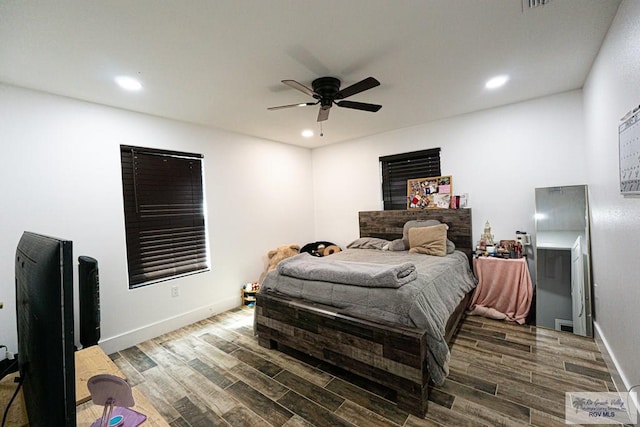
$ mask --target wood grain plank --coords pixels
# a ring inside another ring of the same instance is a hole
[[[363,389],[346,382],[340,379],[336,378],[328,384],[326,388],[348,400],[367,408],[377,414],[398,424],[402,425],[406,420],[408,416],[407,412],[400,409],[393,403]]]
[[[377,427],[397,427],[397,424],[361,406],[349,401],[346,401],[334,412],[339,416],[348,422],[356,426]]]
[[[145,371],[145,381],[139,386],[144,386],[150,394],[150,398],[160,403],[155,407],[164,408],[168,405],[186,397],[191,393],[186,388],[172,380],[161,365]],[[170,414],[176,411],[169,411]]]
[[[176,410],[169,402],[177,400],[167,400],[173,398],[167,396],[166,389],[157,387],[153,382],[147,380],[137,386],[136,386],[146,397],[153,405],[164,419],[171,422],[180,418],[180,414]],[[177,393],[176,399],[178,400],[187,396],[186,392],[182,393]],[[152,371],[158,368],[153,368],[147,371],[148,375]]]
[[[583,376],[586,376],[591,378],[598,379],[605,381],[611,381],[611,375],[606,371],[586,367],[573,363],[569,362],[565,362],[565,369],[569,372],[577,373]]]
[[[265,426],[265,427],[270,425],[267,421],[260,417],[245,406],[238,406],[228,411],[222,417],[229,425],[234,426],[257,426],[255,427]]]
[[[528,421],[530,414],[530,408],[526,406],[503,399],[497,397],[477,390],[469,386],[451,381],[446,381],[442,387],[435,387],[443,391],[456,396],[460,396],[466,399],[497,411],[517,420]]]
[[[575,390],[598,392],[605,391],[609,391],[605,382],[590,378],[584,377],[578,374],[574,375],[565,372],[558,375],[551,375],[536,371],[532,373],[532,383],[542,385],[548,387],[554,387],[560,390],[570,391]]]
[[[521,420],[516,420],[485,406],[476,403],[460,397],[457,397],[452,408],[453,411],[472,419],[492,427],[520,427],[527,426],[530,424]]]
[[[229,341],[226,340],[218,336],[211,333],[206,333],[199,336],[200,339],[217,348],[221,350],[226,353],[231,353],[239,348],[238,346]]]
[[[276,364],[271,362],[252,352],[244,349],[238,349],[231,354],[231,355],[237,358],[237,359],[270,377],[273,377],[277,374],[282,371],[282,368]]]
[[[222,426],[229,427],[229,424],[225,420],[208,410],[199,408],[188,396],[174,403],[174,407],[185,421],[187,421],[190,426]]]
[[[289,391],[286,395],[278,399],[278,403],[291,411],[296,413],[301,417],[312,423],[318,427],[351,427],[351,424],[334,413],[311,401],[299,394],[293,391]]]
[[[156,366],[156,363],[148,356],[137,346],[135,346],[125,349],[120,352],[138,372],[142,373],[146,370]]]
[[[298,376],[286,370],[283,370],[274,377],[274,379],[289,389],[294,391],[333,412],[345,402],[345,399]]]
[[[238,359],[213,346],[204,343],[196,345],[193,349],[198,359],[199,359],[212,366],[217,366],[222,369],[229,370],[241,363]]]
[[[516,349],[522,352],[531,352],[531,344],[524,344],[496,337],[494,332],[487,331],[484,333],[479,332],[481,329],[476,329],[470,330],[466,328],[460,330],[458,333],[459,336],[477,340],[482,342],[477,345],[481,348],[499,348],[511,350]]]
[[[227,389],[228,392],[240,401],[249,403],[248,408],[262,418],[269,421],[272,426],[282,426],[287,420],[293,416],[293,412],[287,409],[251,387],[242,381],[238,381]]]
[[[210,366],[197,358],[189,361],[187,364],[206,378],[212,383],[222,388],[225,388],[237,381],[237,378],[225,371],[214,366]]]
[[[244,364],[239,364],[232,369],[231,372],[245,383],[266,396],[273,400],[277,400],[289,391],[289,389],[276,380],[254,369],[254,368]]]
[[[493,427],[493,425],[483,422],[485,421],[472,416],[470,417],[460,412],[452,411],[435,404],[431,405],[426,418],[445,426],[468,427]],[[415,423],[411,425],[420,425]]]
[[[287,421],[283,426],[284,427],[314,427],[313,424],[312,424],[296,414]]]
[[[161,364],[167,375],[176,383],[188,390],[206,404],[211,410],[217,414],[223,414],[236,405],[237,401],[222,389],[210,381],[192,368],[179,358],[166,350],[164,346],[159,346],[154,343],[148,346],[153,349],[153,356],[157,363]]]

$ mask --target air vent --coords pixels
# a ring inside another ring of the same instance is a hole
[[[551,0],[529,0],[529,8],[534,8],[548,4]]]

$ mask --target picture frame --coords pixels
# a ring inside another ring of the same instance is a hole
[[[444,208],[446,209],[450,208],[453,187],[452,182],[452,176],[437,176],[432,177],[413,179],[407,180],[407,209],[412,210]]]
[[[619,126],[619,167],[620,193],[623,195],[640,195],[640,113],[638,109],[634,109],[623,118],[623,122]]]

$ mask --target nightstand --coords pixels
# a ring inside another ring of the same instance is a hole
[[[491,318],[513,321],[520,324],[524,324],[530,309],[533,293],[532,282],[526,258],[512,259],[506,259],[494,257],[478,257],[473,260],[474,272],[479,281],[469,306],[471,315],[480,315]]]
[[[256,298],[255,296],[258,291],[259,293],[259,289],[254,291],[248,291],[244,289],[241,289],[241,297],[242,305],[253,307],[255,304]]]

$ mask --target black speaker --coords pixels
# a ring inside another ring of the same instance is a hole
[[[79,297],[80,319],[80,342],[84,348],[94,345],[97,345],[100,338],[100,305],[99,286],[98,263],[96,259],[86,256],[80,256],[78,259],[79,264],[78,268],[79,276]]]

